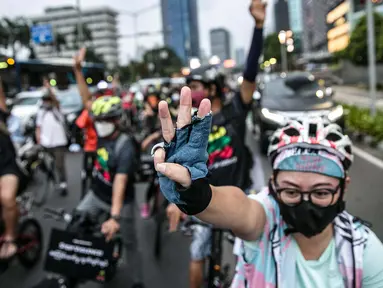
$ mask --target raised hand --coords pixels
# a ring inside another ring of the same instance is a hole
[[[82,63],[85,59],[86,52],[86,48],[84,47],[80,49],[76,55],[75,53],[74,60],[74,67],[77,68],[81,68]]]
[[[177,129],[174,128],[167,102],[163,101],[159,102],[159,114],[161,122],[162,131],[162,135],[165,141],[164,149],[156,149],[154,156],[154,161],[156,169],[159,173],[161,190],[166,198],[171,202],[177,204],[182,204],[182,198],[176,188],[176,182],[186,188],[190,186],[192,181],[206,177],[208,172],[206,164],[208,157],[207,148],[211,125],[211,104],[209,100],[205,99],[201,102],[197,115],[191,118],[192,101],[190,88],[184,87],[181,92],[180,105],[177,122]]]
[[[251,14],[255,20],[257,26],[262,27],[264,23],[266,15],[266,4],[261,0],[252,0],[252,2],[249,8]]]

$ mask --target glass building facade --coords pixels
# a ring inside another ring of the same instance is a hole
[[[290,24],[290,29],[295,33],[301,33],[303,30],[302,4],[302,0],[289,0],[288,3],[289,18]]]
[[[161,0],[162,17],[164,34],[164,43],[175,51],[178,56],[182,59],[185,64],[192,57],[199,57],[199,36],[197,6],[197,0]]]

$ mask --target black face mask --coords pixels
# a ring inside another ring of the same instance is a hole
[[[308,201],[304,201],[296,206],[290,206],[280,201],[270,181],[269,188],[273,196],[278,201],[282,217],[289,227],[286,231],[286,234],[295,233],[300,233],[309,238],[320,234],[329,224],[333,222],[337,215],[345,209],[345,202],[342,200],[343,196],[343,185],[341,185],[341,191],[339,200],[334,205],[326,207],[320,207]]]

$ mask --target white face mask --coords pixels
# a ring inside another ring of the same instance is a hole
[[[102,121],[103,122],[95,122],[95,128],[99,137],[102,138],[104,138],[110,136],[115,130],[115,124],[110,122],[106,122]]]

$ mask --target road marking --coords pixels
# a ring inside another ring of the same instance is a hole
[[[376,157],[370,154],[355,146],[353,146],[352,150],[354,154],[365,160],[370,163],[374,165],[383,170],[383,161]]]

